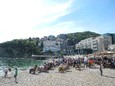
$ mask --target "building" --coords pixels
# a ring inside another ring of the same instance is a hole
[[[112,44],[115,44],[115,33],[107,33],[103,35],[110,36],[111,36],[112,40]]]
[[[74,54],[74,46],[69,46],[67,45],[67,41],[64,41],[61,45],[61,50],[63,53],[63,54],[67,55]]]
[[[54,52],[61,50],[60,49],[60,43],[55,41],[49,40],[45,40],[47,41],[43,41],[43,46],[44,44],[43,51],[44,52],[46,52],[50,50]]]
[[[55,40],[56,39],[55,36],[51,35],[49,35],[48,38],[48,40]]]
[[[92,49],[94,53],[95,52],[100,52],[106,50],[108,50],[108,46],[113,43],[112,42],[111,36],[103,35],[101,36],[88,38],[81,41],[77,44],[76,45],[76,49]]]
[[[51,40],[52,39],[45,40],[44,39],[43,44],[44,48],[43,46],[43,52],[45,52],[49,51],[56,52],[61,50],[61,44],[62,44],[64,40],[57,38],[59,39],[57,39],[53,40],[55,39]]]
[[[68,46],[67,44],[67,40],[65,40],[61,38],[58,37],[54,39],[54,37],[50,36],[50,39],[49,37],[45,37],[45,40],[41,40],[43,41],[43,52],[46,52],[51,51],[55,53],[56,54],[73,54],[74,52],[74,47],[72,46]]]
[[[110,45],[108,46],[108,50],[113,51],[115,51],[115,44]]]

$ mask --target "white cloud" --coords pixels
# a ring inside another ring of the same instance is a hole
[[[44,36],[42,35],[44,31],[45,30],[34,30],[33,28],[40,24],[45,23],[53,22],[54,21],[62,16],[63,16],[69,13],[70,12],[69,8],[70,8],[73,1],[74,0],[68,0],[67,2],[63,3],[56,2],[53,0],[0,0],[0,42],[1,42],[14,39],[21,38],[26,38],[32,36]],[[47,31],[46,34],[48,34],[48,30],[47,32],[48,29],[44,29]],[[49,30],[50,31],[53,29]]]
[[[77,24],[75,22],[71,21],[65,21],[67,22],[62,22],[51,26],[49,27],[44,27],[39,31],[41,32],[38,31],[37,33],[40,34],[41,37],[43,37],[45,33],[45,36],[52,35],[56,35],[54,36],[61,34],[65,34],[69,33],[78,32],[84,31],[84,27],[78,25],[77,27]],[[37,30],[36,29],[36,31],[37,31]],[[36,35],[37,35],[38,34],[36,34]]]

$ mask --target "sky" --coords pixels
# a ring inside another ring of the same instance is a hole
[[[38,37],[40,38],[46,36],[52,35],[56,36],[60,34],[64,34],[77,32],[90,31],[95,32],[100,34],[109,33],[115,33],[115,0],[0,0],[0,43],[8,41],[15,39],[23,39],[31,37]]]

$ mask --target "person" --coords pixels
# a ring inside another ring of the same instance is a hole
[[[76,60],[74,58],[73,63],[73,68],[74,68],[76,64]]]
[[[93,59],[89,59],[89,67],[93,66],[94,62],[94,60]]]
[[[5,68],[4,71],[4,77],[6,78],[8,75],[8,71],[11,71],[11,68]]]
[[[18,83],[17,80],[18,70],[19,69],[15,68],[14,79],[15,77],[15,82]]]
[[[36,65],[28,71],[30,72],[28,73],[32,73],[35,74],[37,67],[37,65]]]
[[[85,56],[84,59],[84,64],[85,68],[87,68],[88,62],[88,56]]]
[[[100,63],[100,69],[99,67],[101,76],[103,76],[103,69],[102,71],[103,64],[101,60]]]

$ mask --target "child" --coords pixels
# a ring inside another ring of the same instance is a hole
[[[19,69],[15,68],[14,79],[15,77],[15,82],[18,83],[17,80],[18,70]]]
[[[11,68],[5,68],[4,71],[4,77],[6,78],[8,75],[8,71],[11,71]]]

